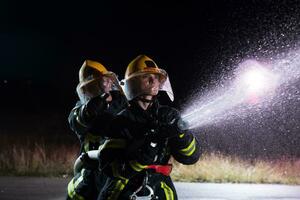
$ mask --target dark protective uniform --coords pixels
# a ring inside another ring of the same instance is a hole
[[[167,166],[172,155],[178,162],[185,164],[193,164],[198,161],[201,153],[199,144],[196,138],[190,132],[181,132],[177,127],[176,123],[180,118],[179,112],[173,108],[159,105],[158,101],[153,102],[153,104],[149,109],[143,110],[134,100],[130,102],[131,106],[118,115],[116,119],[112,122],[113,126],[109,132],[111,134],[110,139],[100,146],[101,151],[100,156],[100,168],[107,174],[109,178],[97,200],[116,199],[128,199],[139,187],[148,185],[153,189],[155,199],[161,199],[172,200],[177,199],[177,194],[171,179],[169,176],[153,169],[149,169],[150,166]],[[138,194],[145,195],[148,191],[144,187]]]
[[[87,116],[86,112],[85,107],[81,102],[77,102],[76,106],[72,110],[68,118],[71,129],[75,132],[79,139],[81,145],[80,154],[85,153],[91,150],[97,150],[101,144],[105,141],[105,137],[104,137],[107,126],[115,115],[124,109],[127,105],[127,101],[124,95],[122,95],[117,91],[111,91],[112,101],[103,112],[99,113],[95,116]],[[69,182],[68,187],[68,195],[67,199],[73,199],[88,200],[97,199],[98,194],[104,184],[106,180],[106,176],[98,171],[98,161],[88,160],[84,160],[84,167],[81,172],[75,175],[73,179]],[[96,132],[92,131],[96,128]]]

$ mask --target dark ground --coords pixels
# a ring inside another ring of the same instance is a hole
[[[300,200],[300,186],[275,185],[249,184],[235,184],[193,183],[175,183],[175,187],[177,188],[178,195],[180,200],[197,200],[201,199],[218,200],[271,200],[276,200],[280,199],[285,200]],[[0,200],[36,200],[40,199],[49,200],[61,200],[65,199],[66,187],[69,179],[55,178],[44,178],[22,177],[0,177]]]

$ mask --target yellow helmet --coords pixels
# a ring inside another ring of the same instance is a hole
[[[125,74],[124,81],[124,91],[126,96],[128,100],[131,100],[136,97],[142,94],[143,92],[144,91],[139,91],[135,81],[131,79],[133,78],[144,74],[157,74],[161,77],[159,78],[160,84],[160,91],[166,91],[168,95],[172,102],[174,99],[174,97],[171,85],[169,81],[168,75],[166,71],[158,67],[156,63],[151,59],[145,55],[140,55],[135,58],[135,59],[131,61],[127,67]]]
[[[131,61],[127,67],[125,74],[125,79],[127,80],[133,77],[143,74],[148,73],[152,73],[159,74],[161,77],[161,81],[165,81],[167,77],[167,75],[165,71],[161,69],[159,69],[156,63],[151,59],[145,55],[140,55]]]
[[[95,61],[89,60],[85,60],[79,71],[79,82],[83,82],[89,80],[87,79],[92,79],[98,77],[106,75],[108,75],[108,76],[112,74],[112,72],[110,72],[100,63]]]
[[[120,87],[116,76],[113,72],[109,71],[100,63],[95,61],[89,60],[85,60],[79,71],[79,83],[76,89],[79,97],[82,103],[85,103],[92,98],[104,92],[104,87],[100,84],[104,79],[103,77],[105,76],[110,78],[112,82],[112,86],[111,90],[117,89],[117,91]]]

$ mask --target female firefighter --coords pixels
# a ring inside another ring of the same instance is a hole
[[[158,67],[155,62],[145,55],[140,55],[131,62],[128,66],[125,74],[124,91],[131,105],[120,113],[111,124],[110,133],[110,139],[106,140],[104,144],[100,146],[100,168],[109,177],[102,191],[99,195],[98,200],[115,199],[161,199],[172,200],[177,199],[177,195],[174,186],[170,177],[172,166],[170,159],[172,155],[179,162],[185,164],[193,164],[198,161],[200,154],[200,147],[198,142],[191,132],[181,130],[178,125],[183,123],[178,111],[172,107],[160,105],[157,98],[159,90],[167,92],[171,100],[173,100],[173,95],[170,83],[166,72]]]
[[[80,99],[70,113],[68,120],[71,128],[75,132],[79,139],[81,144],[80,155],[79,159],[83,162],[83,167],[74,171],[76,171],[74,178],[68,183],[68,194],[67,199],[91,200],[96,199],[101,188],[104,184],[106,180],[106,176],[98,171],[98,161],[89,159],[87,152],[93,150],[98,150],[99,145],[103,143],[106,129],[106,126],[112,118],[115,115],[127,106],[127,101],[121,90],[115,74],[109,71],[100,63],[90,60],[86,60],[80,69],[79,74],[79,83],[77,87],[77,93]],[[94,128],[97,128],[97,132],[93,132]]]

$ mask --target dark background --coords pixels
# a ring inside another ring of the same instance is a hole
[[[122,78],[128,63],[139,54],[145,54],[155,60],[158,65],[169,73],[175,96],[174,106],[180,109],[182,104],[187,104],[191,94],[215,84],[215,80],[245,58],[269,57],[297,44],[299,38],[300,24],[299,19],[300,3],[296,1],[272,1],[268,0],[236,1],[229,0],[217,1],[207,1],[158,2],[152,1],[112,1],[56,3],[52,1],[46,2],[41,1],[33,3],[28,1],[4,3],[0,6],[0,45],[0,88],[1,94],[0,103],[1,121],[0,134],[49,134],[68,135],[75,139],[68,127],[67,116],[77,100],[75,89],[78,82],[78,70],[85,59],[93,59],[99,61]],[[237,147],[223,143],[226,140],[235,140],[237,135],[233,134],[229,139],[224,136],[223,141],[218,141],[220,129],[213,127],[199,137],[204,141],[206,149],[240,154],[242,146]],[[294,134],[298,137],[293,147],[274,152],[270,150],[265,154],[292,155],[299,155],[300,150],[295,148],[299,143],[299,128]],[[247,148],[257,142],[257,136],[249,135],[241,139],[240,144],[246,144]],[[251,147],[251,154],[256,156],[262,147]],[[227,127],[227,131],[231,134],[233,127]],[[248,154],[248,150],[243,149],[242,154]],[[290,139],[285,139],[289,147]]]

